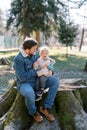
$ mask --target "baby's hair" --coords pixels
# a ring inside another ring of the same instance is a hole
[[[40,53],[44,50],[48,51],[49,53],[49,47],[45,46],[41,46],[39,49],[39,53]]]

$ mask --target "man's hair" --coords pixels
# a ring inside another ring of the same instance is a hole
[[[34,46],[37,45],[37,41],[31,38],[28,38],[24,40],[23,47],[24,50],[29,49],[30,49]]]

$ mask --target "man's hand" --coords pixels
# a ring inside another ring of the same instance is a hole
[[[48,71],[50,72],[46,75],[46,77],[50,77],[52,75],[52,71]]]

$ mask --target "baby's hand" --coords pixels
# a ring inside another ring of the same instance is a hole
[[[42,66],[42,68],[46,68],[48,66],[46,64]]]

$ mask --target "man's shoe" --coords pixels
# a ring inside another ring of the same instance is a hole
[[[41,107],[40,110],[45,116],[48,120],[52,122],[55,121],[55,118],[52,113],[50,113],[48,109],[46,109],[43,107]]]
[[[43,118],[37,111],[34,115],[32,115],[35,121],[38,123],[42,122]]]

